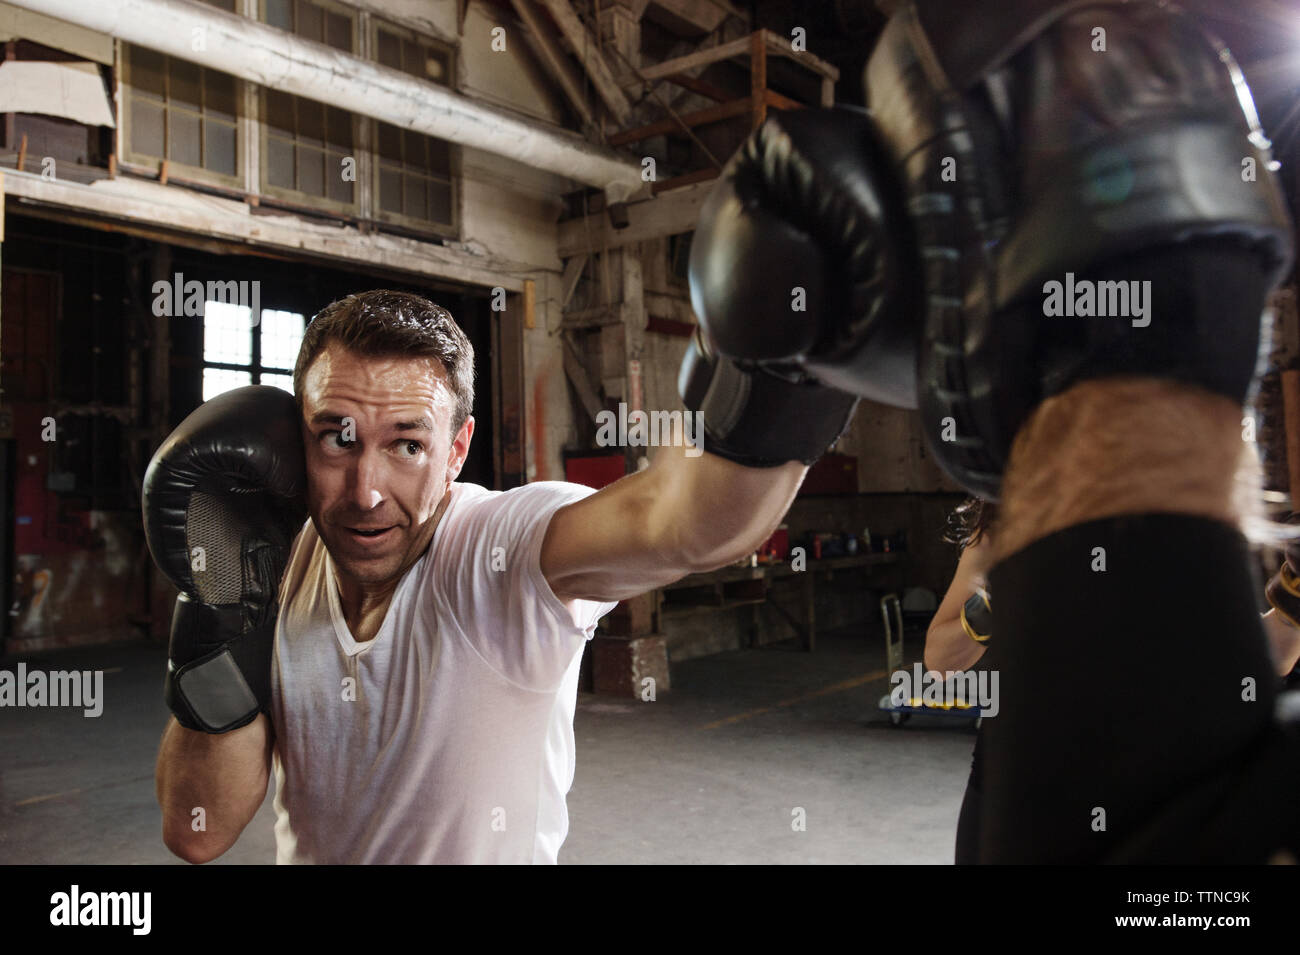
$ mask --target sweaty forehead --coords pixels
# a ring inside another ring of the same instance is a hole
[[[378,418],[397,416],[425,415],[437,420],[449,415],[455,404],[455,398],[440,362],[433,358],[394,356],[363,357],[335,343],[329,343],[314,360],[303,379],[303,411],[309,420],[316,414],[334,412],[357,412]]]

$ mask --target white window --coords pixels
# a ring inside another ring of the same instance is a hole
[[[303,314],[279,310],[262,310],[256,321],[249,307],[215,301],[205,302],[204,328],[203,401],[229,390],[252,384],[270,385],[292,393],[292,373],[305,328],[305,320]]]

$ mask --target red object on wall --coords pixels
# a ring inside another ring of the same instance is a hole
[[[621,451],[616,454],[567,456],[565,460],[565,480],[597,489],[602,488],[626,475],[626,467],[624,455]]]
[[[776,561],[783,561],[789,557],[790,546],[788,526],[783,524],[778,527],[760,549],[758,553]]]
[[[818,494],[858,494],[858,478],[857,457],[836,453],[827,453],[811,467],[799,491],[799,495]]]

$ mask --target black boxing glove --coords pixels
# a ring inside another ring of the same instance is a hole
[[[811,465],[836,441],[848,423],[857,400],[853,396],[815,384],[795,366],[737,362],[712,350],[698,328],[688,347],[679,374],[678,389],[688,410],[701,414],[703,422],[703,450],[749,467],[775,467],[792,460]]]
[[[869,119],[862,110],[844,108],[772,114],[731,159],[701,212],[692,243],[689,276],[692,303],[701,326],[683,365],[678,387],[689,408],[703,413],[707,449],[750,465],[795,460],[811,463],[840,435],[856,401],[836,388],[845,354],[870,346],[879,355],[897,355],[898,362],[881,361],[895,378],[858,391],[873,397],[915,389],[914,346],[898,323],[883,325],[881,314],[902,307],[892,299],[902,283],[900,255],[906,254],[895,233],[906,225],[896,200],[880,194],[871,171],[882,155]]]
[[[290,394],[270,386],[251,386],[227,392],[204,403],[180,424],[153,456],[144,480],[143,507],[147,543],[158,567],[180,590],[173,616],[164,697],[182,727],[220,734],[244,726],[269,707],[271,691],[271,659],[278,608],[278,591],[292,541],[305,520],[306,471],[297,404]]]

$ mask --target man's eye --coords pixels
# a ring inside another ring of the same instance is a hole
[[[350,442],[344,440],[340,431],[330,431],[321,433],[320,439],[322,443],[327,449],[338,450],[345,449],[350,446]]]
[[[418,441],[411,440],[398,443],[398,447],[402,456],[412,457],[417,457],[424,452],[424,446]]]

